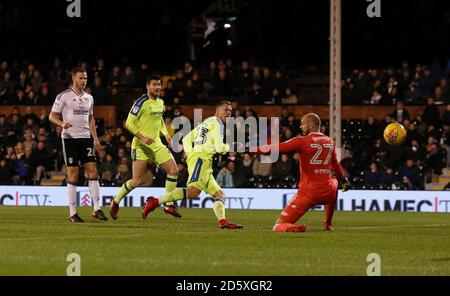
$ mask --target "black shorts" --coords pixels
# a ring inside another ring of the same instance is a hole
[[[76,139],[63,139],[63,153],[66,166],[72,167],[82,165],[89,162],[96,162],[96,158],[94,146],[93,139],[89,138],[80,138]]]

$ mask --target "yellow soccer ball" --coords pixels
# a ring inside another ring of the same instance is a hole
[[[387,126],[386,127],[384,131],[384,138],[387,143],[391,145],[396,146],[400,145],[404,142],[406,138],[407,132],[404,126],[396,122],[392,123]]]

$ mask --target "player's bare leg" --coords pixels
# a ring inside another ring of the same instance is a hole
[[[115,198],[111,201],[110,206],[110,214],[113,219],[116,220],[118,216],[119,206],[120,201],[135,188],[143,184],[144,182],[144,177],[147,171],[148,167],[147,161],[139,160],[134,160],[132,166],[132,173],[133,177],[129,180],[123,184]]]
[[[197,188],[191,185],[188,189],[184,188],[178,188],[158,198],[152,197],[153,196],[148,197],[146,201],[146,205],[142,212],[142,218],[146,220],[147,215],[154,210],[162,204],[166,203],[169,201],[176,201],[188,198],[196,198],[200,195],[201,191]]]
[[[226,219],[225,214],[225,198],[226,200],[225,194],[223,190],[218,190],[213,196],[215,201],[213,207],[214,212],[218,220],[219,226],[222,229],[226,228],[227,229],[242,229],[243,225],[230,222]]]
[[[165,171],[167,175],[165,184],[166,192],[171,192],[176,189],[179,171],[176,163],[174,159],[173,158],[161,164],[160,167]],[[174,205],[174,202],[166,202],[164,205],[163,209],[165,213],[169,214],[177,218],[181,218],[182,217],[180,213],[179,213]]]
[[[70,213],[69,214],[69,221],[72,222],[84,222],[84,220],[79,217],[76,210],[76,186],[78,181],[79,171],[79,167],[77,166],[68,166],[66,167],[67,175],[67,180],[66,180],[68,192],[69,208]]]

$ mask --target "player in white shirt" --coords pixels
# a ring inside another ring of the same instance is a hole
[[[96,133],[93,111],[94,102],[93,97],[89,94],[84,92],[87,82],[87,74],[85,70],[81,68],[74,68],[72,71],[72,87],[61,93],[57,96],[53,105],[49,118],[53,123],[62,127],[63,129],[62,135],[63,151],[67,172],[67,184],[70,214],[69,221],[74,222],[85,222],[77,213],[76,208],[76,187],[78,180],[80,167],[78,165],[83,165],[86,179],[89,180],[89,188],[94,204],[94,210],[92,216],[97,219],[105,221],[108,220],[99,206],[99,189],[98,174],[95,151],[101,146]],[[62,114],[62,120],[60,120],[58,114]]]

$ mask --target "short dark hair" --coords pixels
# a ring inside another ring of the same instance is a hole
[[[86,70],[80,67],[76,67],[72,69],[71,72],[72,76],[74,76],[78,73],[85,73],[86,71]]]
[[[161,77],[159,75],[155,74],[150,74],[147,78],[147,79],[146,83],[148,84],[153,80],[161,80]]]
[[[215,107],[217,108],[223,105],[231,105],[231,102],[227,100],[222,100],[218,102],[217,102]]]

